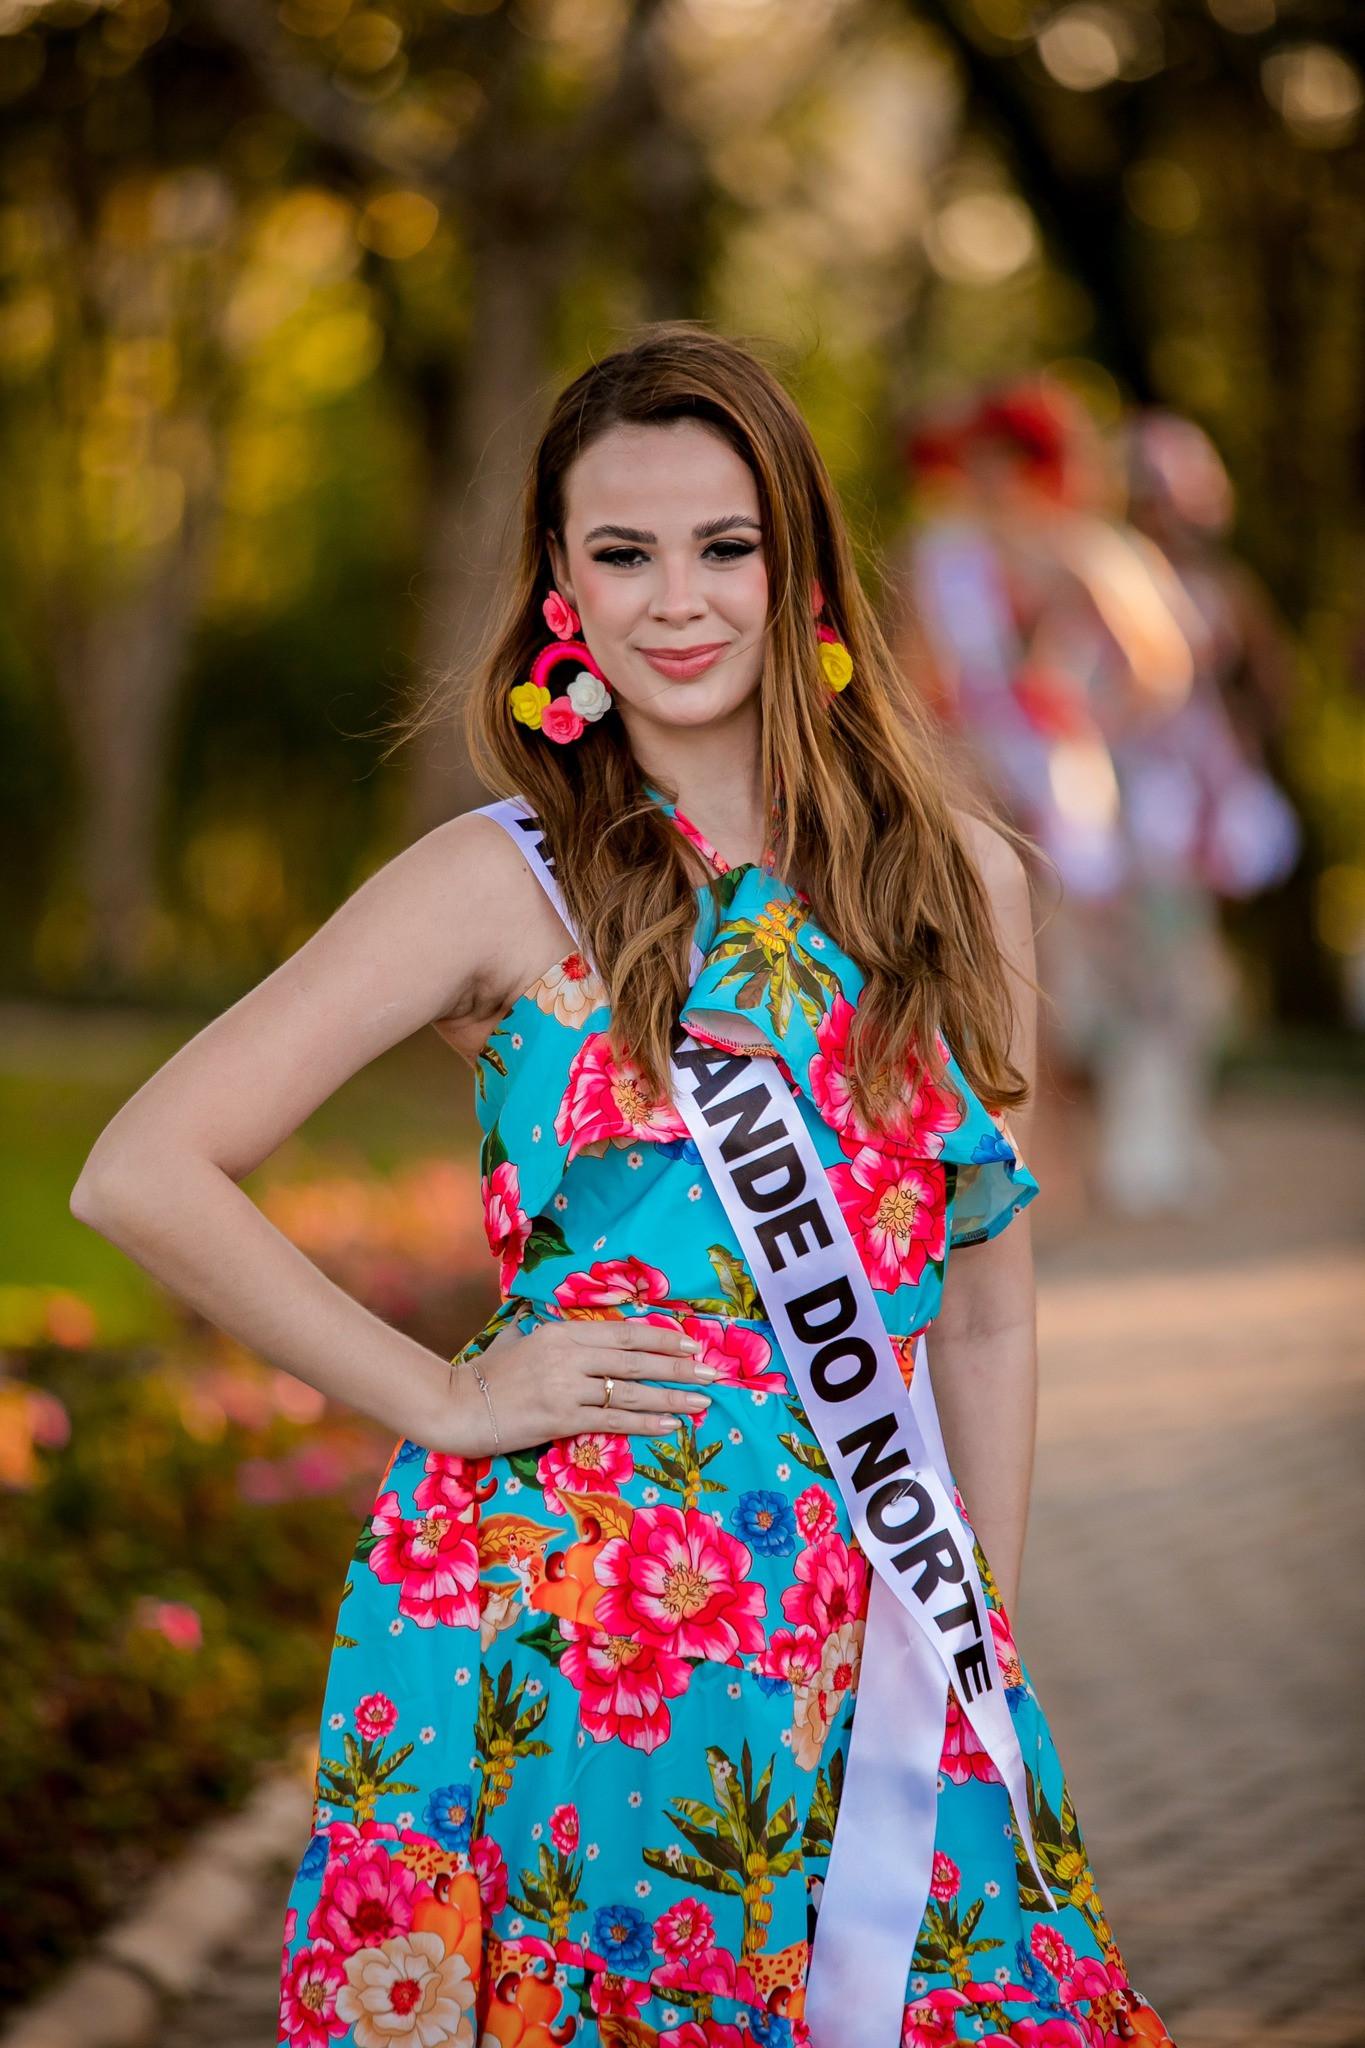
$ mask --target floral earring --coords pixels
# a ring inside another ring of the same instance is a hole
[[[834,694],[841,693],[852,679],[854,667],[851,653],[836,631],[828,625],[817,624],[817,633],[821,671],[827,687]],[[825,601],[821,585],[817,582],[812,585],[812,606],[817,619],[824,608]]]
[[[611,705],[610,688],[583,640],[574,637],[581,631],[578,616],[555,589],[550,591],[542,607],[546,623],[555,637],[535,656],[529,680],[513,686],[508,696],[514,719],[561,745],[579,739],[588,725],[601,719]],[[576,671],[562,696],[553,698],[549,682],[556,668],[571,661]]]

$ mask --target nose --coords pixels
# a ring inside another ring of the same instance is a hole
[[[668,551],[659,558],[659,574],[650,607],[650,616],[662,624],[681,627],[705,615],[707,604],[698,584],[695,564],[688,553]]]

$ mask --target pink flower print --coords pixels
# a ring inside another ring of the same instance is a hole
[[[966,1996],[957,1990],[935,1990],[907,2006],[903,2017],[902,2048],[948,2048],[957,2041],[956,2012],[970,2005]]]
[[[649,1984],[624,1977],[611,1970],[593,1971],[590,1980],[593,2012],[600,2018],[614,2017],[629,2020],[636,2020],[649,1994]]]
[[[993,1609],[988,1613],[1002,1681],[1007,1689],[1020,1688],[1025,1684],[1020,1657],[1014,1641],[1008,1619],[1002,1611]]]
[[[864,1145],[853,1156],[849,1164],[830,1167],[829,1176],[873,1287],[889,1294],[904,1284],[917,1284],[928,1262],[945,1258],[945,1179],[942,1166],[915,1162],[902,1155]]]
[[[687,1691],[692,1668],[684,1659],[631,1637],[603,1635],[563,1620],[559,1625],[569,1644],[558,1667],[580,1693],[580,1717],[585,1728],[598,1742],[619,1738],[626,1746],[650,1753],[669,1738],[672,1719],[664,1702]]]
[[[557,1514],[569,1511],[559,1489],[575,1494],[595,1493],[619,1496],[621,1485],[631,1478],[635,1469],[629,1438],[618,1435],[587,1433],[553,1442],[539,1460],[536,1473],[537,1483],[544,1489],[545,1504]]]
[[[653,1095],[629,1059],[616,1060],[607,1031],[589,1034],[573,1057],[565,1092],[554,1122],[558,1143],[567,1145],[569,1161],[589,1147],[603,1148],[610,1143],[625,1145],[649,1141],[684,1142],[689,1133],[674,1105]]]
[[[801,1552],[795,1561],[796,1584],[783,1590],[782,1607],[789,1622],[811,1626],[822,1640],[848,1622],[865,1618],[868,1590],[867,1564],[861,1553],[851,1549],[841,1536],[833,1532]]]
[[[760,1673],[765,1676],[785,1680],[797,1689],[813,1687],[821,1670],[824,1638],[810,1625],[803,1625],[794,1630],[775,1628],[758,1666]]]
[[[933,1859],[930,1895],[937,1901],[946,1902],[954,1897],[960,1889],[961,1875],[959,1867],[943,1852],[935,1850]]]
[[[674,810],[672,817],[674,826],[702,856],[705,861],[719,874],[729,873],[729,865],[693,823],[680,812]]]
[[[595,1312],[614,1310],[627,1305],[643,1307],[666,1300],[670,1291],[667,1275],[633,1256],[624,1259],[595,1262],[587,1273],[571,1273],[554,1291],[555,1301],[566,1316],[590,1316]]]
[[[750,1971],[737,1963],[729,1952],[716,1947],[688,1952],[661,1965],[652,1972],[650,1982],[657,1990],[702,1992],[713,1998],[720,1997],[760,2004]]]
[[[753,1559],[747,1547],[700,1511],[665,1505],[637,1511],[628,1534],[608,1541],[595,1562],[595,1576],[606,1589],[594,1614],[597,1625],[651,1642],[671,1655],[735,1664],[742,1653],[762,1650],[764,1638],[758,1618],[767,1611],[763,1585],[748,1578]]]
[[[993,2048],[993,2044],[1008,2043],[1011,2048],[1088,2048],[1086,2033],[1078,2022],[1061,2018],[1049,2018],[1042,2023],[1026,2018],[1013,2022],[1007,2035],[994,2034],[979,2038],[979,2048]],[[991,1987],[1000,1996],[1002,1987]]]
[[[577,1807],[570,1802],[555,1806],[550,1816],[549,1828],[553,1845],[561,1854],[570,1855],[578,1848],[580,1837],[580,1819]]]
[[[1072,1971],[1077,1961],[1076,1952],[1053,1927],[1044,1922],[1036,1922],[1030,1932],[1030,1947],[1033,1954],[1053,1976],[1060,1980]]]
[[[747,2048],[748,2037],[733,2025],[709,2019],[704,2021],[689,2021],[677,2028],[664,2031],[658,2035],[659,2048]]]
[[[688,1897],[662,1914],[654,1923],[653,1947],[668,1960],[694,1955],[711,1947],[714,1941],[714,1920],[709,1908],[695,1897]]]
[[[494,1839],[485,1835],[474,1840],[470,1852],[470,1862],[479,1884],[482,1905],[486,1914],[493,1915],[502,1912],[506,1905],[508,1894],[508,1873],[502,1850]]]
[[[682,1333],[704,1345],[699,1361],[712,1367],[716,1373],[716,1384],[742,1388],[749,1391],[787,1392],[789,1384],[786,1372],[780,1367],[769,1369],[773,1353],[769,1339],[739,1323],[706,1317],[688,1316],[681,1321]]]
[[[469,1460],[457,1455],[428,1452],[425,1462],[425,1475],[415,1488],[414,1504],[423,1511],[440,1510],[454,1519],[470,1522],[475,1519],[479,1498],[479,1486],[489,1473],[489,1459]]]
[[[329,1862],[320,1898],[309,1920],[309,1934],[329,1940],[343,1958],[363,1947],[377,1946],[393,1937],[405,1934],[411,1928],[414,1905],[430,1894],[430,1887],[418,1880],[406,1866],[393,1862],[379,1842],[367,1842],[359,1852],[343,1861]]]
[[[1116,2001],[1126,1998],[1131,1988],[1121,1968],[1106,1964],[1094,1958],[1081,1956],[1077,1958],[1067,1970],[1060,1972],[1059,1995],[1064,2006],[1071,2007],[1085,2001],[1091,2002],[1091,2019],[1098,2018],[1094,2008],[1102,2000]]]
[[[837,1133],[846,1152],[852,1152],[865,1145],[923,1160],[937,1159],[942,1153],[944,1136],[961,1126],[963,1105],[952,1089],[932,1080],[919,1063],[910,1064],[902,1099],[890,1121],[873,1131],[857,1113],[847,1075],[850,1034],[856,1010],[839,994],[817,1027],[816,1035],[820,1049],[809,1065],[810,1094],[823,1119]]]
[[[949,1690],[947,1705],[944,1743],[939,1765],[940,1772],[956,1784],[964,1784],[973,1779],[986,1783],[1000,1783],[999,1775],[987,1752],[981,1744],[954,1691]]]
[[[491,1176],[480,1181],[486,1232],[491,1251],[500,1260],[500,1288],[505,1297],[510,1291],[532,1230],[531,1220],[521,1205],[518,1169],[512,1161],[505,1161],[496,1166]]]
[[[399,1613],[415,1620],[418,1626],[478,1627],[478,1551],[465,1523],[436,1508],[419,1518],[403,1518],[396,1492],[382,1495],[372,1517],[372,1530],[377,1539],[368,1566],[382,1584],[400,1584]]]
[[[280,2032],[291,2048],[326,2048],[329,2041],[346,2032],[346,2022],[336,2015],[336,1994],[346,1979],[342,1961],[330,1942],[322,1940],[300,1948],[291,1960],[286,1953],[280,2004]]]
[[[832,1497],[823,1489],[816,1485],[810,1485],[798,1496],[794,1504],[794,1513],[798,1530],[805,1544],[814,1544],[836,1527],[837,1511]]]
[[[391,1732],[398,1720],[398,1709],[391,1699],[381,1693],[376,1693],[363,1697],[357,1704],[355,1715],[357,1729],[364,1739],[376,1743]]]

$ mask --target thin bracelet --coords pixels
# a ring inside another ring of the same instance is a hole
[[[466,1361],[473,1372],[484,1398],[488,1411],[493,1433],[493,1456],[499,1456],[501,1452],[500,1434],[487,1380],[476,1358],[472,1357]]]

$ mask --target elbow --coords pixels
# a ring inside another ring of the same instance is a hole
[[[145,1173],[119,1148],[115,1148],[102,1139],[91,1152],[71,1192],[69,1203],[71,1213],[77,1220],[110,1239],[120,1240],[140,1203],[139,1196],[145,1185]]]

